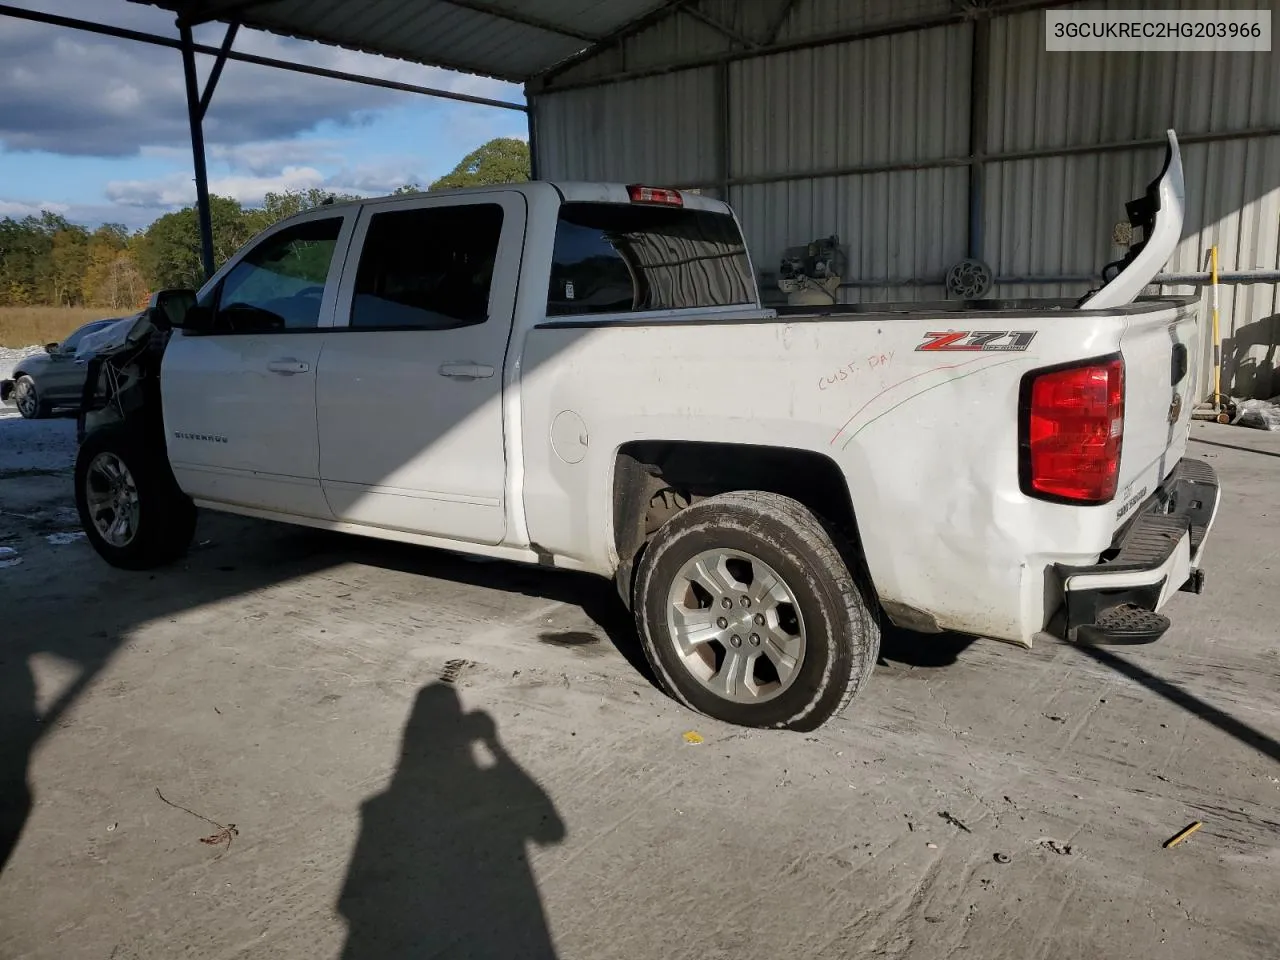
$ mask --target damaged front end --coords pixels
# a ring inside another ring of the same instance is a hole
[[[175,311],[181,313],[195,298],[189,291],[163,291],[152,296],[147,307],[135,317],[114,325],[95,336],[87,337],[77,352],[77,362],[86,363],[87,370],[78,419],[77,440],[81,443],[88,434],[109,424],[128,423],[163,445],[162,408],[160,390],[161,360],[174,327],[173,318]]]

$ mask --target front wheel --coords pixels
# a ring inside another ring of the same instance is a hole
[[[635,583],[635,615],[646,656],[665,689],[681,702],[707,715],[738,725],[812,730],[843,710],[869,677],[879,651],[880,629],[865,579],[851,572],[827,528],[806,506],[774,493],[750,491],[724,494],[700,502],[678,513],[657,532],[640,560]]]
[[[196,510],[190,499],[180,490],[163,454],[148,450],[136,430],[117,424],[96,430],[86,436],[78,451],[75,472],[76,503],[84,531],[97,552],[112,566],[133,570],[150,569],[176,560],[186,552],[195,531]]]
[[[15,380],[13,388],[13,399],[21,416],[26,419],[35,419],[47,417],[49,412],[39,395],[38,389],[33,379],[28,375],[21,375]]]

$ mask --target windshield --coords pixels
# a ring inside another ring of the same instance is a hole
[[[68,352],[75,350],[83,338],[88,334],[104,328],[115,322],[115,319],[104,319],[86,324],[71,334],[61,345],[61,351]]]

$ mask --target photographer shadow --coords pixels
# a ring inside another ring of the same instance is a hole
[[[553,960],[556,954],[528,857],[526,844],[553,845],[564,840],[565,827],[547,793],[506,753],[488,713],[463,711],[455,687],[439,681],[420,690],[406,727],[398,767],[387,789],[362,804],[360,833],[337,906],[349,925],[344,960],[454,957]]]

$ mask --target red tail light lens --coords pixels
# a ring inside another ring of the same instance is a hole
[[[636,185],[627,186],[630,201],[634,203],[649,203],[670,205],[679,207],[683,207],[683,198],[680,192],[674,189]]]
[[[1116,492],[1124,422],[1124,363],[1120,357],[1074,367],[1030,374],[1023,385],[1022,436],[1022,488],[1027,495],[1088,505],[1111,501]]]

